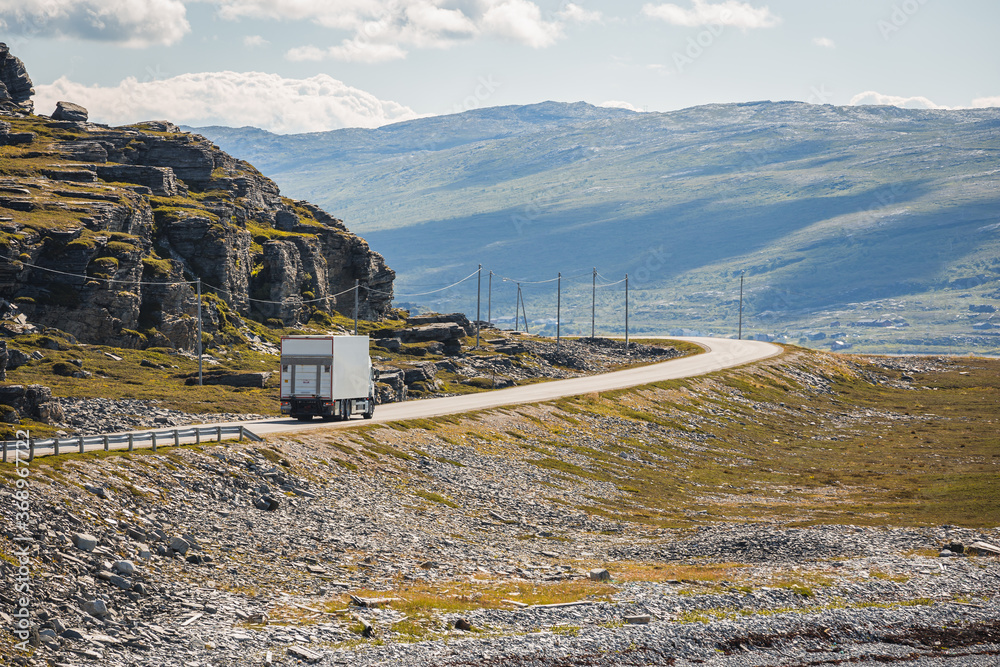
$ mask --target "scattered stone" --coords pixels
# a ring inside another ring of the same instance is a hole
[[[109,613],[108,607],[104,601],[100,599],[96,599],[85,602],[82,607],[84,611],[93,616],[98,617],[106,617]]]
[[[608,570],[604,569],[596,568],[598,569],[591,569],[588,574],[590,580],[600,582],[611,582],[611,576]]]
[[[98,540],[95,536],[85,533],[74,533],[72,536],[72,541],[76,548],[86,552],[92,552],[98,546]]]
[[[651,615],[633,615],[631,616],[625,616],[623,619],[626,624],[636,625],[645,624],[649,624],[651,621]]]
[[[987,556],[985,555],[1000,556],[1000,547],[981,541],[976,540],[970,544],[967,551],[970,555]]]
[[[467,619],[463,618],[459,618],[454,621],[454,625],[455,629],[468,632],[472,630],[473,626]]]
[[[270,495],[265,495],[256,499],[254,505],[258,509],[263,511],[272,512],[280,508],[280,500]]]
[[[189,542],[183,538],[179,537],[172,537],[168,543],[169,548],[183,556],[186,555],[191,546]]]
[[[136,572],[136,568],[133,562],[128,560],[122,560],[114,563],[112,569],[116,572],[124,576],[133,576]]]
[[[292,656],[311,663],[321,660],[323,656],[322,654],[300,646],[296,646],[292,645],[287,649],[287,653]]]

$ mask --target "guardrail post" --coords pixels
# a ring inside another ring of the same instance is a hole
[[[156,433],[152,431],[151,435],[152,443],[151,448],[153,452],[157,452],[157,444]]]
[[[216,427],[217,433],[217,442],[221,443],[222,441],[222,429],[221,425]]]
[[[107,435],[103,435],[103,445],[104,451],[109,451],[109,439]]]
[[[200,435],[201,437],[200,427],[196,426],[195,429],[195,436],[196,440],[195,444],[200,446],[201,440]]]
[[[174,443],[175,446],[180,446],[179,437],[179,433],[178,429],[175,428],[173,431]]]
[[[84,437],[81,434],[79,437],[79,453],[84,453],[85,451]]]
[[[239,430],[239,440],[241,443],[244,439],[245,433],[245,427],[242,425],[240,425]],[[6,449],[5,451],[5,458],[6,456]]]
[[[134,448],[134,438],[132,433],[128,433],[128,452],[132,452]]]
[[[28,440],[28,446],[29,452],[28,461],[29,463],[33,461],[35,453],[35,444],[34,439],[29,437]]]
[[[53,444],[54,451],[54,455],[58,456],[60,453],[60,441],[58,437],[57,436],[54,440],[54,446]]]

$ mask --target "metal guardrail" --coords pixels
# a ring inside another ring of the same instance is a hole
[[[8,462],[8,452],[27,449],[29,462],[37,455],[56,455],[74,450],[84,454],[90,447],[101,445],[104,451],[127,449],[131,453],[136,447],[143,448],[150,447],[154,452],[161,446],[188,444],[193,437],[193,445],[205,442],[218,442],[235,437],[240,441],[246,438],[255,441],[264,440],[242,425],[231,426],[195,426],[165,430],[123,433],[108,435],[98,435],[40,439],[29,438],[25,440],[2,442],[2,462]]]

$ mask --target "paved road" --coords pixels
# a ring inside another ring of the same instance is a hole
[[[353,418],[347,422],[303,422],[280,418],[243,423],[257,435],[284,433],[322,428],[342,428],[356,425],[432,417],[503,406],[539,402],[588,393],[614,390],[666,380],[691,377],[760,360],[779,354],[782,348],[773,344],[755,341],[712,338],[687,338],[663,336],[643,336],[641,337],[691,341],[706,349],[705,353],[644,366],[592,376],[545,382],[531,385],[460,396],[419,400],[377,406],[373,420]]]
[[[228,427],[242,425],[255,436],[291,433],[317,429],[344,428],[366,424],[432,417],[511,405],[539,402],[588,393],[614,390],[667,380],[696,376],[753,362],[779,354],[782,350],[778,346],[762,342],[730,339],[657,336],[642,336],[646,338],[685,340],[701,345],[707,351],[701,354],[599,375],[561,380],[468,395],[420,400],[378,406],[372,421],[355,417],[346,422],[305,422],[279,417],[253,421],[202,425],[201,429],[206,432],[218,426]],[[177,443],[188,444],[195,442],[195,437],[182,434],[176,439],[165,431],[160,431],[159,443],[162,447]],[[36,443],[35,456],[43,456],[56,453],[51,444]],[[104,445],[91,438],[84,446],[83,451],[96,451],[104,449]],[[76,441],[63,440],[61,451],[69,452],[78,450]],[[128,448],[120,439],[108,445],[110,449],[118,450]],[[144,440],[135,442],[138,449],[151,447],[147,432]],[[201,435],[203,441],[213,440],[216,434]],[[190,431],[189,426],[180,429]]]

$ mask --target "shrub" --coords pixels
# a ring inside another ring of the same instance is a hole
[[[80,369],[74,365],[66,362],[57,362],[53,364],[52,370],[55,375],[66,377],[72,377],[73,373]]]

